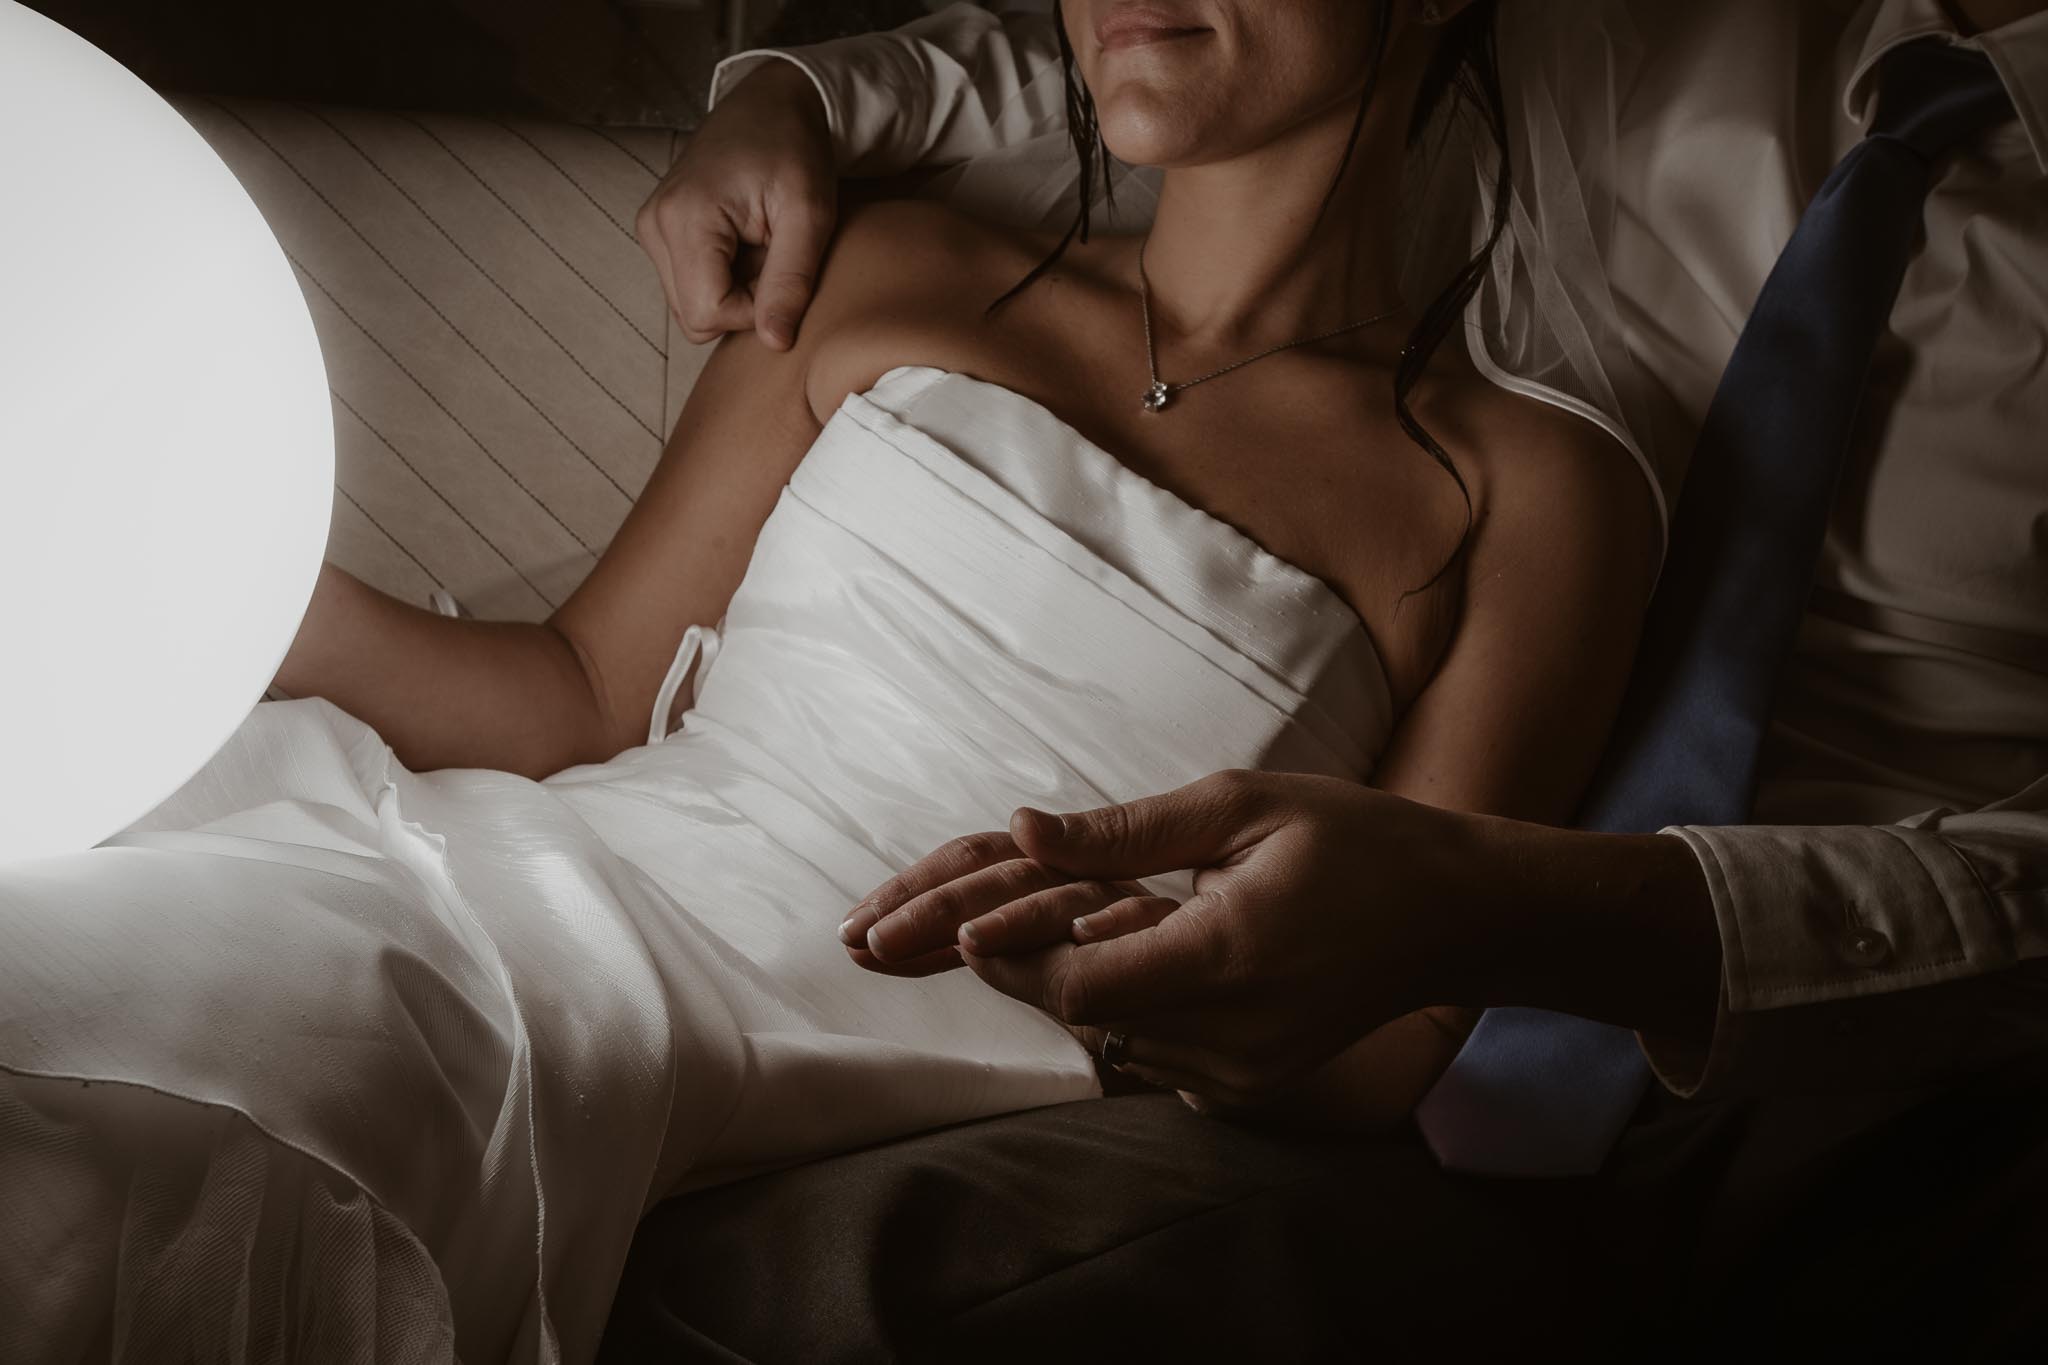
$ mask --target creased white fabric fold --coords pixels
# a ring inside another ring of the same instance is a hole
[[[931,1126],[1098,1093],[1092,1062],[1060,1025],[961,972],[907,982],[854,967],[834,933],[855,899],[948,837],[1003,825],[1018,803],[1071,809],[1164,789],[1229,765],[1367,775],[1390,726],[1384,681],[1357,620],[1330,588],[1124,468],[1034,403],[967,377],[907,367],[845,403],[783,492],[722,623],[687,636],[642,746],[535,781],[490,769],[408,770],[370,727],[320,697],[264,703],[181,791],[99,848],[0,870],[0,1353],[26,1359],[24,1343],[73,1341],[87,1358],[281,1360],[316,1335],[342,1359],[589,1360],[638,1217],[665,1194]],[[678,728],[661,724],[692,653],[710,639]]]

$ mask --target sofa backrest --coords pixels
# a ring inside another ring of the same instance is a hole
[[[654,268],[633,235],[633,216],[671,162],[682,134],[655,128],[594,128],[553,121],[366,110],[172,93],[166,96],[222,156],[254,198],[295,267],[321,341],[333,397],[338,482],[327,558],[370,584],[421,606],[441,587],[481,618],[541,621],[581,582],[644,485],[708,352],[674,330]]]

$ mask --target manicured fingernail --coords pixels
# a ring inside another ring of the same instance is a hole
[[[1005,924],[1004,912],[996,910],[962,923],[957,936],[962,945],[970,951],[995,951],[993,945],[1000,941]]]
[[[894,941],[906,931],[896,925],[899,917],[884,917],[867,930],[866,943],[869,951],[882,961],[890,961],[900,954],[902,946]]]
[[[858,946],[864,941],[876,918],[872,902],[868,899],[857,903],[839,926],[839,934],[843,942],[851,946]]]
[[[1086,941],[1096,935],[1098,929],[1107,927],[1104,917],[1097,915],[1076,917],[1072,922],[1072,935],[1078,941]]]

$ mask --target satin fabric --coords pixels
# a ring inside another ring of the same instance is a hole
[[[1230,765],[1367,777],[1392,724],[1386,684],[1361,625],[1332,588],[1127,469],[1032,401],[963,375],[909,366],[844,401],[782,493],[723,621],[694,628],[678,652],[706,650],[679,726],[657,705],[647,744],[534,781],[490,769],[408,770],[371,728],[321,697],[261,703],[208,765],[155,811],[95,849],[0,870],[0,1358],[586,1360],[594,1350],[636,1220],[660,1196],[920,1129],[1100,1093],[1090,1058],[1057,1023],[960,972],[907,982],[854,967],[834,931],[858,896],[962,830],[1002,828],[1018,803],[1071,809],[1156,792]]]
[[[1962,39],[1941,0],[1714,0],[1514,0],[1497,18],[1515,192],[1505,243],[1467,321],[1473,362],[1496,383],[1572,410],[1583,401],[1628,430],[1660,497],[1676,504],[1687,455],[1759,290],[1828,172],[1864,134],[1883,54],[1914,39],[1943,35],[1990,58],[2021,116],[1945,162],[1868,384],[1868,409],[1831,515],[1812,602],[1774,708],[1751,826],[1681,826],[1713,891],[1727,984],[1708,1050],[1659,1036],[1638,1039],[1662,1083],[1677,1095],[1717,1098],[1849,1085],[1892,1088],[1975,1072],[2048,1043],[2047,1015],[2017,988],[2048,954],[2048,691],[2036,653],[2048,636],[2048,381],[2048,11]],[[993,220],[1061,229],[1075,162],[1055,155],[1065,120],[1055,34],[1042,15],[995,16],[961,3],[898,29],[779,53],[737,53],[713,73],[714,100],[763,60],[791,59],[817,83],[843,164],[920,171],[922,191]],[[1140,229],[1154,206],[1134,170],[1117,189],[1117,230]],[[1457,181],[1458,160],[1428,132],[1418,145],[1443,185]],[[1455,250],[1471,235],[1416,224],[1420,244]],[[1881,961],[1849,945],[1872,930],[1892,945]]]

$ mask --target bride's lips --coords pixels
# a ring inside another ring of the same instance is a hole
[[[1188,23],[1179,16],[1162,10],[1142,8],[1120,8],[1098,22],[1095,31],[1099,47],[1105,52],[1186,38],[1209,32],[1205,27]]]

